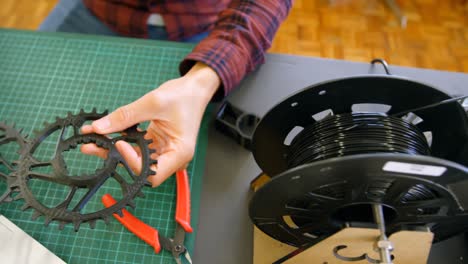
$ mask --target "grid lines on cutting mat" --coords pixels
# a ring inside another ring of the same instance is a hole
[[[42,129],[44,121],[54,122],[56,116],[65,117],[67,112],[78,113],[81,108],[89,113],[95,106],[100,113],[106,109],[111,110],[135,100],[165,81],[179,76],[178,64],[191,49],[192,45],[184,44],[109,37],[85,36],[73,34],[58,34],[8,30],[0,30],[0,120],[15,122],[17,128],[24,128],[24,134],[32,135],[34,129]],[[75,233],[72,225],[67,225],[63,231],[58,231],[58,224],[54,222],[48,227],[44,227],[44,217],[31,221],[32,211],[21,211],[22,200],[0,205],[0,212],[62,259],[69,263],[173,263],[173,256],[166,252],[156,255],[151,247],[142,242],[113,219],[107,227],[103,221],[98,221],[95,230],[91,230],[87,224],[82,224],[79,231]],[[174,216],[175,208],[175,178],[171,177],[159,187],[154,189],[144,188],[145,198],[135,198],[136,209],[131,212],[147,223],[157,228],[163,235],[172,236],[175,226]],[[194,159],[188,168],[192,194],[192,227],[197,225],[199,200],[206,144],[208,117],[207,113],[202,124],[197,144],[197,149]],[[62,186],[52,186],[38,181],[30,185],[40,196],[49,197],[51,202],[59,202],[63,192]],[[98,159],[84,159],[77,154],[71,154],[71,169],[103,166]],[[194,235],[189,235],[186,242],[189,252],[193,251]],[[116,183],[107,185],[103,191],[113,192],[120,189]],[[47,144],[44,148],[39,150],[38,156],[50,151],[54,144]]]

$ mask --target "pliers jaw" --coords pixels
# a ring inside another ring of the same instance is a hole
[[[179,225],[177,225],[175,233],[174,239],[167,238],[163,235],[159,235],[159,240],[162,247],[164,249],[172,253],[173,256],[176,261],[177,264],[182,263],[181,260],[181,255],[184,255],[188,262],[192,263],[190,255],[187,249],[184,245],[185,235],[185,230]]]
[[[131,214],[126,209],[122,209],[122,215],[114,214],[112,215],[130,231],[150,245],[154,248],[156,253],[160,252],[162,248],[172,253],[176,263],[181,264],[181,255],[184,255],[188,262],[192,263],[188,250],[184,245],[186,233],[191,233],[193,230],[190,224],[190,191],[187,170],[179,170],[176,174],[177,186],[177,196],[176,213],[175,218],[177,223],[174,235],[174,238],[168,238],[162,235],[154,228],[141,221]],[[102,201],[105,207],[110,207],[117,202],[109,194],[105,194],[102,198]]]

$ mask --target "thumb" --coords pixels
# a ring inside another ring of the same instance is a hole
[[[92,127],[95,132],[101,134],[106,134],[121,131],[136,124],[149,120],[151,120],[154,114],[153,114],[156,109],[157,104],[154,95],[151,94],[153,93],[149,93],[135,101],[127,105],[120,107],[113,112],[97,120],[92,123]]]

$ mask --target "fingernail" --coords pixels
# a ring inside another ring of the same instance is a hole
[[[111,123],[110,124],[110,119],[107,117],[103,117],[105,118],[102,118],[93,122],[93,126],[94,126],[100,130],[104,130],[110,127]]]

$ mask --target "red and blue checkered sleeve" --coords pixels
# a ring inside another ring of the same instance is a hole
[[[218,20],[209,36],[200,42],[188,56],[184,60],[180,65],[180,70],[181,74],[185,74],[198,61],[203,62],[215,70],[221,79],[223,87],[218,92],[215,96],[215,100],[225,96],[236,87],[245,76],[252,71],[260,64],[264,62],[265,52],[271,45],[272,40],[280,24],[287,16],[292,4],[292,0],[236,0],[231,3],[227,9],[220,13]]]

